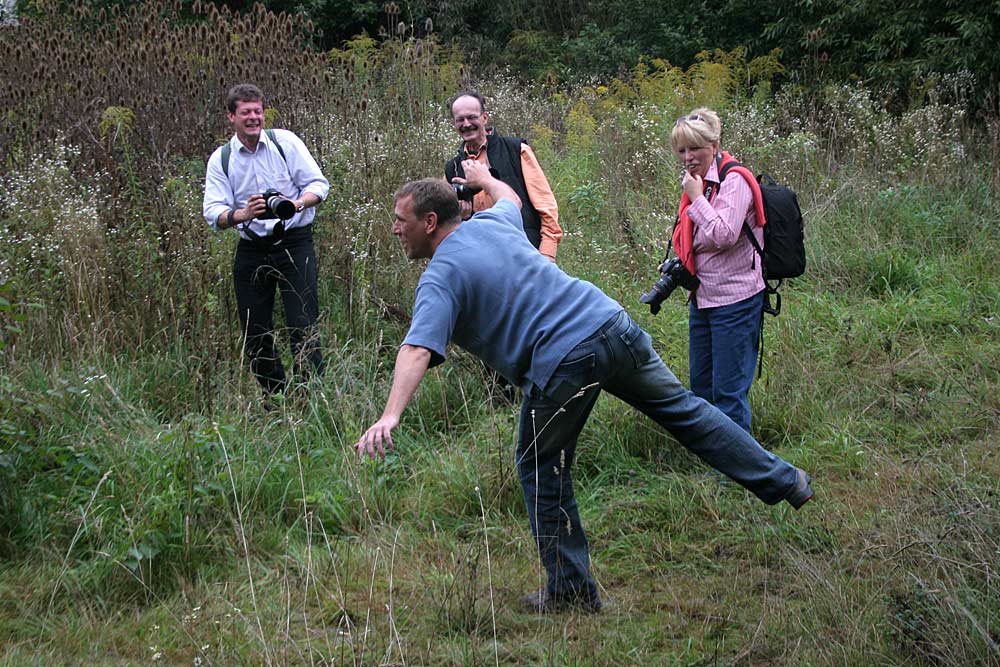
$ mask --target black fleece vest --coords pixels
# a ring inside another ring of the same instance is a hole
[[[498,178],[512,188],[521,200],[522,204],[521,212],[524,231],[527,237],[534,247],[538,248],[541,240],[541,228],[540,217],[530,200],[525,186],[521,164],[521,144],[526,142],[520,138],[500,136],[493,132],[487,136],[487,156],[490,167],[495,171]],[[463,145],[460,145],[456,156],[447,162],[445,166],[446,177],[449,183],[454,176],[465,178],[461,163],[466,157]]]

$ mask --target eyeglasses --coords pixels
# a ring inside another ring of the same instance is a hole
[[[706,120],[700,115],[692,114],[694,115],[682,116],[676,121],[675,126],[679,125],[683,122],[693,122]]]

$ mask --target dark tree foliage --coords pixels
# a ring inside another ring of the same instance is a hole
[[[854,78],[889,87],[901,104],[920,104],[934,76],[965,71],[975,74],[978,83],[976,104],[984,109],[997,110],[1000,77],[1000,2],[969,3],[958,0],[854,0],[847,2],[832,0],[797,0],[779,8],[765,3],[754,3],[753,7],[762,12],[763,31],[748,43],[754,51],[776,45],[784,50],[786,63],[796,79],[804,83],[844,80]],[[749,6],[751,0],[737,0]]]
[[[613,76],[634,66],[640,57],[663,58],[682,68],[692,64],[701,50],[746,46],[750,58],[781,48],[789,82],[815,88],[831,81],[858,80],[888,89],[899,107],[922,104],[927,90],[942,75],[966,71],[976,76],[978,97],[972,101],[981,109],[996,111],[1000,92],[1000,2],[970,3],[959,0],[790,0],[766,3],[749,0],[635,2],[628,0],[517,0],[499,5],[481,0],[413,0],[407,6],[414,15],[431,17],[442,40],[465,45],[485,64],[499,63],[533,78],[564,79]]]
[[[787,0],[765,3],[754,0],[658,0],[513,0],[503,3],[474,0],[265,0],[262,5],[273,11],[304,15],[314,23],[315,48],[328,49],[359,33],[425,35],[433,31],[443,43],[460,45],[468,62],[478,69],[504,65],[522,76],[536,80],[559,81],[613,77],[631,69],[642,58],[663,58],[682,68],[691,65],[700,51],[746,46],[750,59],[781,48],[788,83],[817,88],[831,81],[858,80],[887,89],[900,108],[923,103],[926,92],[940,75],[966,71],[976,76],[978,97],[972,102],[981,109],[997,112],[1000,90],[1000,0],[974,4],[961,0]],[[94,8],[133,4],[124,0],[20,0],[19,11],[29,13],[85,2]],[[221,4],[244,13],[252,8],[253,0],[230,0]]]
[[[377,24],[383,9],[383,2],[352,0],[269,0],[262,4],[274,13],[304,14],[312,20],[317,31],[318,45],[324,47],[339,46],[343,40],[365,31],[370,31]],[[225,2],[234,10],[249,10],[256,2],[254,1]]]

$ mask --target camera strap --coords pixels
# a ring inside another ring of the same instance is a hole
[[[279,220],[274,226],[270,235],[260,235],[253,231],[248,224],[244,224],[242,231],[247,235],[248,239],[258,247],[267,248],[278,244],[284,239],[285,231],[284,221]]]
[[[715,157],[717,170],[720,175],[720,184],[708,181],[705,182],[703,193],[707,200],[711,201],[717,185],[721,186],[721,177],[722,179],[721,169],[723,157],[721,153]],[[680,224],[680,213],[678,213],[672,228],[668,243],[666,254],[663,261],[666,261],[669,257],[673,247],[673,237],[678,225]]]
[[[285,230],[283,221],[279,220],[274,226],[270,235],[259,235],[251,229],[249,224],[252,220],[237,223],[237,228],[244,232],[250,240],[257,245],[273,245],[278,243],[283,239]],[[225,176],[232,186],[229,174],[229,166],[233,146],[228,142],[222,146],[220,158],[221,167]],[[263,131],[275,148],[287,167],[287,157],[278,139],[274,129],[268,128]]]
[[[716,161],[717,173],[720,180],[718,184],[706,180],[703,193],[706,199],[711,202],[717,184],[721,189],[721,180],[723,179],[722,170],[722,161],[723,159],[721,153],[716,156]]]
[[[661,263],[666,262],[669,258],[672,251],[673,245],[673,236],[676,229],[680,222],[680,217],[679,215],[675,217],[675,221],[672,228],[671,233],[668,238],[668,243],[665,255]]]

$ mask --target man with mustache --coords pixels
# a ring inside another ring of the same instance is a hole
[[[451,183],[455,177],[464,177],[462,161],[472,159],[492,169],[494,175],[513,189],[522,201],[521,217],[525,234],[531,242],[545,257],[554,262],[558,244],[564,235],[558,223],[558,207],[546,177],[529,145],[523,139],[498,135],[493,128],[487,126],[489,118],[482,95],[475,91],[465,91],[455,96],[450,106],[453,126],[463,139],[457,155],[445,164],[446,179]],[[478,192],[471,202],[461,201],[463,219],[468,219],[475,212],[490,208],[495,202],[486,192]]]

